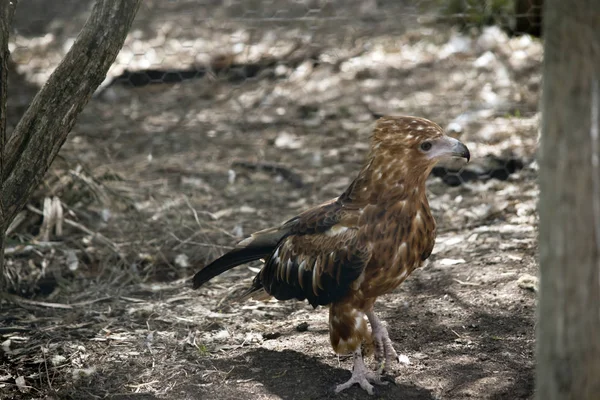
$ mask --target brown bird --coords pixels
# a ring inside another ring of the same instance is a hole
[[[377,297],[392,291],[429,257],[434,246],[436,227],[426,196],[426,180],[435,164],[443,157],[461,157],[469,161],[470,153],[466,146],[456,139],[446,136],[440,126],[426,119],[409,117],[382,117],[376,122],[369,154],[358,176],[339,197],[307,210],[279,226],[257,232],[239,243],[236,247],[195,274],[192,285],[195,289],[214,277],[236,266],[255,260],[264,259],[264,266],[254,279],[246,295],[272,296],[279,300],[307,300],[313,307],[329,305],[329,323],[330,341],[335,352],[339,354],[353,353],[354,361],[352,376],[348,381],[335,387],[336,394],[357,383],[370,394],[374,393],[372,383],[382,384],[381,375],[398,358],[386,329],[374,312],[373,307]],[[370,342],[375,345],[375,356],[378,366],[376,371],[368,371],[363,360],[362,344]],[[371,327],[369,333],[367,319]]]

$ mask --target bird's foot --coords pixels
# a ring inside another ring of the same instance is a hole
[[[384,327],[379,319],[373,315],[373,320],[371,321],[372,329],[372,337],[375,347],[375,358],[377,365],[377,370],[380,374],[389,371],[394,361],[400,362],[399,356],[395,350],[386,328]]]
[[[377,370],[380,373],[387,372],[391,367],[393,362],[399,362],[399,357],[393,346],[393,345],[386,328],[382,326],[374,332],[375,352],[375,359],[378,365]]]
[[[354,365],[351,378],[346,382],[336,386],[335,391],[336,394],[349,388],[355,384],[357,384],[370,395],[374,395],[374,389],[372,384],[381,385],[385,385],[389,382],[381,380],[381,375],[380,373],[368,370],[364,363],[360,350],[354,354]]]

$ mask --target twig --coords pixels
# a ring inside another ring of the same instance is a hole
[[[26,219],[27,213],[26,211],[22,211],[18,213],[9,226],[6,232],[6,235],[9,235],[16,230],[25,219]]]
[[[215,248],[217,248],[229,250],[236,248],[234,246],[220,245],[218,245],[210,243],[198,242],[191,241],[187,243],[202,247]]]
[[[10,247],[5,249],[5,255],[22,255],[30,253],[42,248],[52,248],[57,246],[61,244],[61,242],[39,242],[25,245],[21,245]]]
[[[79,307],[86,306],[97,303],[106,301],[110,301],[114,298],[110,296],[105,297],[85,301],[69,304],[74,307]]]
[[[193,296],[185,295],[180,295],[182,296],[178,296],[170,298],[166,300],[166,303],[169,304],[176,302],[190,299],[194,298]]]
[[[19,304],[31,305],[36,306],[48,308],[63,309],[72,309],[76,307],[81,307],[108,300],[112,300],[112,297],[105,297],[86,301],[75,303],[69,304],[37,301],[26,299],[16,295],[5,293],[0,293],[0,298],[5,298]]]
[[[201,224],[199,219],[198,214],[195,209],[191,205],[188,198],[186,196],[184,199],[186,204],[188,207],[192,212],[194,217],[197,224],[201,227]]]
[[[15,326],[8,326],[6,327],[0,327],[0,334],[4,334],[16,332],[29,332],[32,330],[31,328]]]
[[[170,232],[170,235],[174,237],[179,243],[172,248],[173,251],[175,251],[187,244],[194,238],[202,233],[201,231],[196,231],[198,232],[193,233],[190,237],[184,240],[179,239],[174,233]]]
[[[200,221],[198,216],[198,212],[195,209],[190,203],[188,197],[187,199],[187,195],[184,199],[188,207],[192,212],[195,218],[195,220],[197,224],[202,231],[203,227],[203,226]],[[233,238],[237,238],[235,236],[228,232],[224,229],[214,225],[207,223],[211,228],[213,228],[226,235]],[[203,212],[208,215],[212,218],[214,218],[214,215],[208,212]],[[201,232],[205,237],[208,241],[209,240],[207,236],[201,231]]]
[[[142,299],[132,298],[133,297],[120,296],[120,298],[126,301],[127,301],[135,303],[145,303],[146,301]]]
[[[294,187],[299,188],[303,187],[304,185],[302,178],[299,174],[293,171],[289,168],[282,165],[272,163],[264,162],[259,162],[243,161],[240,160],[232,162],[232,168],[238,167],[247,169],[253,171],[262,170],[269,173],[279,175],[284,179],[291,183]]]
[[[1,296],[17,304],[21,304],[30,305],[49,308],[62,309],[73,309],[73,306],[66,304],[57,303],[43,302],[26,299],[12,294],[4,293]]]
[[[147,386],[155,384],[161,382],[158,380],[154,380],[156,381],[146,382],[148,383],[143,383],[135,385],[131,385],[131,384],[126,385],[127,387],[139,389],[144,387]]]
[[[190,239],[183,240],[177,237],[174,233],[170,232],[169,231],[169,235],[179,242],[181,242],[176,246],[178,247],[185,244],[190,244],[195,245],[200,247],[217,248],[228,250],[235,248],[232,246],[219,245],[215,244],[202,242],[197,242],[189,240]]]
[[[470,286],[481,286],[481,284],[473,282],[470,282],[462,281],[458,279],[453,279],[453,280],[461,285]]]
[[[46,353],[43,346],[40,346],[44,362],[46,376],[50,390],[53,390],[52,385],[49,374],[47,362]]]
[[[462,338],[462,336],[454,330],[451,328],[448,329],[455,334],[458,338]]]

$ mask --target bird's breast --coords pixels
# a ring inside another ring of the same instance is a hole
[[[380,217],[369,226],[372,250],[372,257],[365,271],[365,276],[360,285],[360,289],[365,297],[378,296],[390,292],[403,282],[413,270],[421,266],[423,262],[430,254],[435,240],[435,222],[428,207],[416,207],[412,210],[405,207],[395,212],[393,209],[378,213]]]

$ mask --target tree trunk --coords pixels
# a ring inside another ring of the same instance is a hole
[[[123,44],[138,8],[141,0],[97,0],[85,25],[68,53],[36,96],[13,132],[1,154],[0,193],[0,227],[3,233],[18,212],[23,208],[32,192],[40,183],[76,121],[76,118],[105,77],[108,70],[114,61]],[[2,98],[0,117],[4,128],[5,120],[6,56],[8,52],[8,32],[9,18],[5,11],[9,9],[8,0],[0,0],[1,24],[0,41],[2,56],[2,75],[0,85]],[[4,265],[0,256],[0,276],[4,277]],[[7,288],[1,280],[0,293]],[[0,251],[2,251],[3,239],[0,243]]]
[[[4,193],[4,181],[1,177],[4,175],[5,153],[6,133],[7,115],[6,117],[8,84],[8,69],[9,53],[8,48],[9,30],[16,4],[16,0],[12,1],[8,0],[0,0],[0,193]],[[4,273],[4,252],[5,232],[8,226],[4,221],[6,221],[5,207],[0,197],[0,291],[6,287],[6,277]]]
[[[539,242],[541,278],[537,332],[537,400],[567,399],[580,400],[595,400],[600,398],[600,31],[600,3],[592,0],[546,0],[544,4],[544,78],[542,102],[542,133],[540,155],[540,200],[539,204],[540,226]]]

